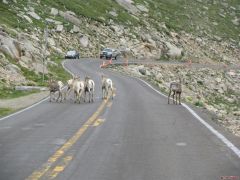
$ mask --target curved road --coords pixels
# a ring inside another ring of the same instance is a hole
[[[95,80],[96,86],[95,103],[74,104],[71,100],[63,103],[50,103],[46,100],[34,107],[16,115],[0,120],[0,179],[6,180],[39,179],[80,180],[160,180],[164,179],[173,180],[216,180],[230,176],[240,177],[240,158],[196,119],[182,106],[168,105],[166,99],[154,91],[141,81],[110,72],[99,68],[100,62],[95,60],[70,60],[64,65],[73,73],[82,76],[89,75]],[[100,76],[103,73],[112,78],[116,88],[114,100],[103,101],[101,97]],[[239,148],[239,144],[235,145]]]

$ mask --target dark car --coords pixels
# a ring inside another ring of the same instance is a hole
[[[72,51],[68,51],[65,56],[65,59],[79,59],[79,57],[80,57],[78,52],[74,50],[70,50]]]
[[[112,59],[110,58],[117,60],[120,56],[121,55],[120,51],[119,51],[115,49],[109,48],[105,48],[101,51],[100,55],[100,59],[104,58],[108,59]]]

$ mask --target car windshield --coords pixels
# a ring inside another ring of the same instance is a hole
[[[67,55],[74,55],[75,53],[75,51],[69,51],[68,50]]]
[[[112,49],[108,48],[106,48],[102,51],[111,52],[112,52]]]

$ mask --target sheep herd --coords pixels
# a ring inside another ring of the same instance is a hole
[[[80,103],[82,98],[86,103],[87,97],[89,103],[94,101],[95,82],[88,76],[86,76],[84,80],[81,80],[79,76],[75,76],[67,81],[67,89],[68,90],[64,91],[64,85],[61,81],[57,81],[52,79],[50,79],[48,84],[49,86],[50,96],[49,101],[52,102],[54,94],[58,91],[58,96],[56,100],[56,102],[65,100],[68,98],[66,97],[70,95],[70,91],[74,93],[74,102],[76,103]],[[102,99],[105,99],[111,96],[112,100],[113,98],[113,83],[111,79],[106,77],[107,76],[102,75],[101,77],[102,93]],[[88,93],[88,97],[87,96]]]

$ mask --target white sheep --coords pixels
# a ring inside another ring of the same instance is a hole
[[[74,101],[75,103],[78,102],[80,103],[81,97],[84,90],[84,81],[82,81],[81,82],[80,77],[75,77],[73,80],[71,85],[74,92],[75,97],[75,101]]]
[[[109,95],[109,94],[111,90],[111,96],[113,100],[113,83],[111,79],[106,77],[103,75],[102,76],[102,99],[106,99]]]
[[[67,82],[67,91],[66,91],[64,96],[64,100],[66,100],[66,97],[69,96],[70,93],[73,89],[73,85],[74,77],[73,79],[69,79]]]
[[[88,91],[89,97],[89,103],[92,102],[93,102],[94,91],[95,89],[95,85],[94,81],[89,77],[87,76],[85,77],[84,88],[84,103],[86,100],[86,94]]]

